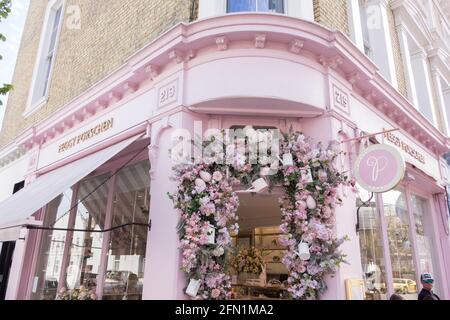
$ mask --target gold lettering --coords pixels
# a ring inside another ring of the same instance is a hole
[[[388,133],[384,133],[384,137],[390,142],[396,146],[407,154],[408,154],[415,159],[424,164],[425,164],[425,157],[419,152],[408,144],[402,140],[397,136],[390,132],[386,132]],[[382,129],[385,130],[387,129]]]
[[[82,133],[77,136],[70,139],[59,145],[58,149],[58,153],[61,153],[66,151],[72,148],[80,143],[84,142],[96,136],[109,130],[113,127],[113,124],[114,118],[112,118],[106,121],[105,121]]]

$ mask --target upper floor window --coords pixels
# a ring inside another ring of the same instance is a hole
[[[366,5],[366,0],[359,0],[359,6],[361,22],[362,36],[364,44],[364,50],[365,54],[369,57],[372,57],[372,48],[370,42],[370,38],[369,33],[367,12]]]
[[[265,12],[284,13],[284,0],[227,0],[227,13],[238,12]]]
[[[30,101],[30,106],[32,107],[39,103],[47,95],[53,66],[55,58],[55,55],[62,17],[62,9],[63,11],[62,1],[54,1],[50,5],[46,15],[46,21],[41,38],[40,50],[38,54],[37,63],[33,80]]]

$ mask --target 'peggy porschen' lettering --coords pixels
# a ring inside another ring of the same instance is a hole
[[[74,147],[80,143],[82,143],[96,136],[113,128],[114,120],[115,119],[111,118],[82,133],[81,134],[70,139],[61,144],[59,147],[58,153],[61,153],[66,151]]]

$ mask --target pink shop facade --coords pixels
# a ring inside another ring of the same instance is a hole
[[[373,63],[342,33],[327,29],[317,24],[284,16],[265,14],[236,14],[177,25],[131,57],[124,65],[43,122],[26,131],[0,153],[15,155],[0,171],[3,201],[0,205],[0,243],[14,242],[5,292],[5,299],[56,299],[62,288],[77,289],[83,286],[96,293],[97,299],[189,299],[185,292],[188,281],[182,271],[177,227],[179,216],[167,194],[177,190],[177,181],[171,180],[173,163],[169,155],[176,132],[203,133],[210,129],[225,129],[248,126],[277,129],[286,132],[291,128],[325,144],[337,140],[345,154],[338,158],[338,169],[351,175],[353,166],[363,144],[388,144],[398,149],[407,163],[403,180],[393,189],[385,193],[371,194],[360,187],[356,193],[348,188],[342,188],[343,204],[336,208],[334,233],[350,238],[341,247],[348,263],[342,264],[333,276],[326,279],[328,289],[320,299],[387,299],[394,291],[415,300],[420,287],[419,274],[430,271],[436,278],[436,290],[442,299],[450,299],[450,252],[449,219],[445,186],[449,183],[446,164],[441,156],[449,151],[449,140],[383,78]],[[239,194],[240,233],[232,240],[236,246],[260,247],[266,266],[262,284],[250,286],[233,283],[234,296],[248,298],[278,298],[288,275],[279,259],[284,250],[276,242],[281,216],[276,191],[253,195]],[[23,180],[25,187],[9,198],[14,185]],[[369,139],[353,139],[373,134]]]

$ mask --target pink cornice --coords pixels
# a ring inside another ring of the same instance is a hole
[[[72,101],[59,109],[48,118],[22,133],[15,141],[16,146],[31,149],[33,145],[53,139],[67,130],[81,123],[90,117],[108,108],[126,97],[131,97],[144,90],[149,90],[158,79],[159,75],[177,64],[186,68],[186,62],[197,59],[203,54],[211,54],[211,50],[201,50],[207,48],[216,48],[215,52],[222,52],[229,55],[233,52],[232,42],[238,44],[246,41],[253,43],[255,49],[270,56],[270,50],[265,49],[269,43],[283,44],[279,46],[294,57],[302,56],[322,64],[324,74],[334,70],[345,76],[350,85],[360,92],[375,106],[382,106],[379,110],[385,114],[393,116],[395,120],[401,119],[401,125],[407,130],[412,128],[416,138],[423,144],[427,139],[430,151],[435,146],[438,153],[443,153],[449,150],[449,139],[438,130],[421,114],[395,89],[382,77],[374,63],[357,48],[348,37],[338,31],[330,30],[319,24],[281,15],[244,13],[227,15],[198,21],[188,24],[182,22],[166,32],[130,57],[126,63]]]

